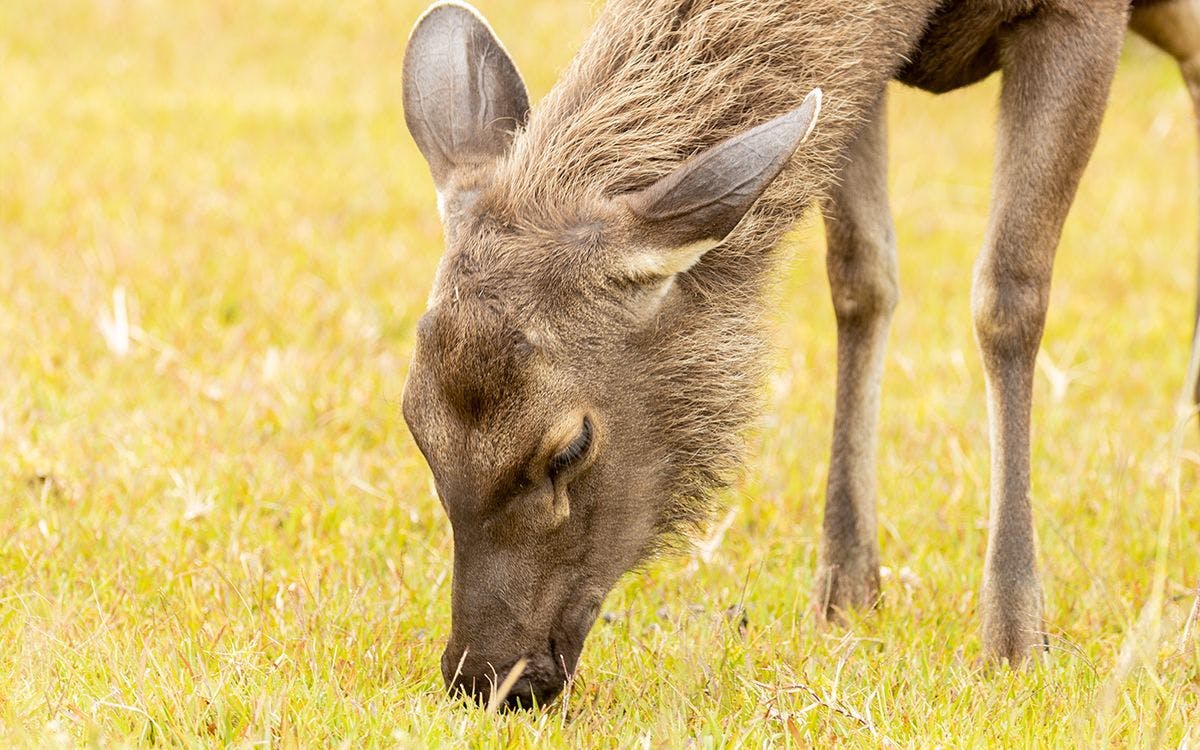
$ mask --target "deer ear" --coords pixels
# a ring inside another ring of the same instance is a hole
[[[437,190],[444,191],[456,168],[485,161],[506,152],[515,131],[526,123],[530,108],[525,85],[511,59],[482,16],[465,2],[445,2],[432,6],[417,23],[408,42],[403,69],[403,96],[405,120],[410,132],[429,165]]]
[[[654,249],[651,254],[636,261],[635,273],[661,276],[687,271],[705,252],[723,242],[787,163],[815,126],[821,103],[821,89],[814,89],[799,107],[773,120],[724,141],[693,157],[649,187],[621,198],[645,231],[648,246]]]

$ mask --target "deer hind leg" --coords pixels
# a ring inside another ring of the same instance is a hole
[[[994,197],[986,242],[975,267],[972,309],[986,375],[991,449],[991,500],[988,543],[981,595],[984,652],[988,658],[1019,664],[1044,647],[1042,590],[1037,568],[1030,491],[1030,419],[1035,360],[1044,328],[1055,250],[1080,178],[1093,149],[1124,34],[1126,1],[1081,1],[1069,12],[1043,11],[1006,30],[1000,40],[1004,60]]]
[[[837,619],[841,610],[873,607],[879,596],[879,556],[875,510],[875,451],[884,354],[892,313],[899,295],[895,240],[887,193],[885,104],[882,98],[871,120],[866,123],[849,150],[841,181],[831,192],[824,209],[828,249],[827,267],[838,328],[838,372],[833,442],[815,598],[816,609],[821,617]]]
[[[1193,102],[1197,129],[1200,135],[1200,0],[1169,0],[1134,10],[1131,20],[1131,27],[1138,33],[1174,57],[1179,65]],[[1189,373],[1194,403],[1200,404],[1200,274],[1198,274],[1197,289],[1198,299]]]

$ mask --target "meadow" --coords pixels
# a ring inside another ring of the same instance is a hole
[[[437,663],[449,626],[451,537],[424,464],[400,417],[399,401],[412,340],[442,244],[430,178],[402,123],[400,70],[405,39],[425,0],[6,0],[0,4],[0,745],[15,746],[429,747],[438,745],[656,747],[1200,747],[1200,635],[1190,618],[1200,577],[1200,433],[1180,401],[1194,310],[1198,194],[1194,116],[1173,62],[1135,38],[1127,46],[1101,139],[1064,235],[1035,391],[1034,494],[1052,649],[1044,662],[1022,672],[981,666],[976,602],[986,538],[988,461],[983,377],[969,319],[970,269],[986,228],[997,80],[939,98],[896,87],[891,105],[893,201],[900,244],[902,295],[887,362],[879,465],[885,604],[843,628],[818,628],[809,612],[832,421],[835,335],[816,213],[789,237],[772,322],[775,351],[764,416],[750,434],[746,471],[694,552],[654,562],[611,593],[566,696],[539,713],[491,714],[445,697]],[[585,0],[478,0],[539,99],[578,46],[597,8]]]

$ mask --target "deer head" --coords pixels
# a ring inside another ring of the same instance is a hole
[[[435,5],[418,22],[408,45],[403,71],[406,124],[433,174],[447,244],[418,333],[403,402],[404,417],[431,470],[453,530],[454,550],[451,632],[441,665],[448,687],[485,699],[519,660],[526,666],[507,696],[512,706],[552,700],[575,669],[584,641],[606,594],[622,575],[650,555],[680,519],[675,498],[703,467],[689,466],[678,441],[689,415],[664,418],[655,406],[667,393],[714,387],[689,377],[687,367],[658,367],[700,292],[688,284],[688,274],[728,237],[814,127],[821,96],[816,90],[796,109],[690,157],[649,187],[527,217],[493,212],[489,174],[519,136],[531,113],[525,86],[508,54],[479,14],[460,2]]]

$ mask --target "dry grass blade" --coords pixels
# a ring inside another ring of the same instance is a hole
[[[834,696],[824,696],[810,686],[799,682],[784,686],[776,686],[761,682],[756,682],[757,687],[777,693],[802,693],[808,695],[814,704],[853,721],[865,729],[884,746],[889,747],[896,746],[895,741],[882,733],[867,715],[846,704]]]
[[[1180,652],[1186,652],[1192,632],[1200,615],[1200,583],[1197,583],[1196,594],[1189,614],[1185,622],[1180,641],[1179,648]]]
[[[523,673],[528,663],[526,659],[520,659],[514,664],[498,687],[493,690],[486,709],[487,713],[494,714],[503,703],[516,683]]]
[[[1169,439],[1170,453],[1169,489],[1163,493],[1158,526],[1154,566],[1150,592],[1136,621],[1127,627],[1122,646],[1113,669],[1100,694],[1096,712],[1099,718],[1095,725],[1098,741],[1108,732],[1112,716],[1120,698],[1124,683],[1130,679],[1135,669],[1145,667],[1152,671],[1158,669],[1157,650],[1163,638],[1163,615],[1172,549],[1171,537],[1184,513],[1183,499],[1184,441],[1197,415],[1196,406],[1193,402],[1194,385],[1200,374],[1200,340],[1196,340],[1190,352],[1187,373],[1176,400],[1176,419]],[[1183,632],[1185,644],[1191,616]]]

